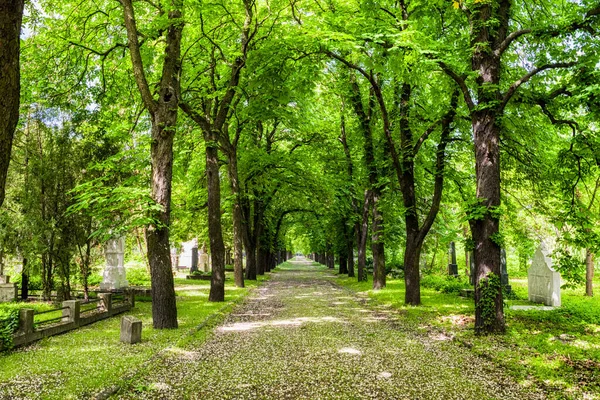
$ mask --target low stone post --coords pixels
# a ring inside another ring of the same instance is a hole
[[[132,309],[133,308],[135,307],[135,294],[133,290],[128,290],[126,293],[128,300]]]
[[[124,343],[133,344],[137,343],[141,341],[142,325],[142,321],[132,316],[124,316],[121,321],[120,341]]]
[[[34,330],[33,324],[34,322],[34,309],[26,309],[24,308],[19,310],[19,324],[18,333],[23,334],[31,334]]]
[[[63,318],[62,322],[72,322],[78,325],[80,317],[80,304],[81,304],[79,300],[70,300],[62,302],[62,307],[68,307],[68,309],[63,309],[62,312]]]
[[[104,309],[104,311],[109,313],[109,315],[112,315],[112,294],[110,293],[102,293],[98,294],[98,296],[101,300],[100,304]]]

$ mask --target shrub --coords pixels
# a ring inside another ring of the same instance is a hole
[[[128,281],[131,286],[149,286],[151,283],[150,275],[145,268],[135,267],[130,267],[126,269],[126,276]]]
[[[442,293],[460,294],[462,289],[471,289],[472,287],[466,279],[462,277],[454,278],[456,277],[448,276],[444,277],[435,275],[425,275],[421,280],[421,285],[424,287],[436,290]]]

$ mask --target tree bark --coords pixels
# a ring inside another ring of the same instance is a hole
[[[221,216],[220,191],[220,184],[218,150],[217,144],[219,136],[219,132],[211,131],[205,132],[206,154],[206,168],[208,188],[208,223],[212,266],[211,285],[209,296],[209,301],[218,302],[224,301],[225,297],[225,269],[224,259],[225,249],[222,233]]]
[[[368,235],[368,223],[370,196],[370,191],[365,191],[365,199],[363,205],[363,209],[361,223],[356,223],[358,260],[357,267],[358,273],[357,280],[360,282],[367,281],[366,268],[366,247]]]
[[[594,255],[590,249],[586,249],[586,296],[593,297],[593,288],[594,268]]]
[[[234,254],[234,275],[235,285],[238,287],[244,287],[243,262],[243,215],[241,205],[238,170],[237,167],[237,149],[232,146],[228,152],[228,172],[232,194],[234,201],[232,207]]]
[[[24,5],[24,0],[0,0],[0,93],[2,93],[2,100],[0,104],[0,207],[2,206],[5,196],[6,181],[11,155],[13,140],[19,117],[20,97],[20,37]]]
[[[383,230],[383,214],[378,207],[379,193],[374,193],[373,200],[372,219],[373,223],[372,230],[372,245],[371,245],[373,257],[373,290],[379,290],[385,288],[386,284],[385,257],[384,253]]]
[[[354,277],[355,275],[354,251],[354,244],[355,238],[354,228],[353,226],[350,230],[349,235],[346,241],[347,241],[348,273],[348,277]]]

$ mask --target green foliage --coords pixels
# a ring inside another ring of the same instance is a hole
[[[571,287],[576,287],[585,282],[585,274],[586,268],[585,263],[582,259],[581,254],[579,257],[573,254],[571,250],[567,248],[559,247],[553,252],[552,257],[557,263],[556,268],[561,273],[561,277],[565,282],[562,287],[568,288]]]
[[[16,308],[8,309],[4,308],[0,308],[0,351],[11,349],[13,345],[13,336],[14,332],[18,329],[19,317],[19,310]]]
[[[464,289],[472,289],[472,287],[469,283],[465,278],[461,277],[456,278],[451,276],[447,276],[443,277],[438,275],[424,275],[421,280],[421,285],[424,287],[436,290],[436,291],[447,294],[453,294],[458,295]]]
[[[127,267],[126,270],[126,276],[128,281],[131,286],[149,286],[151,282],[150,276],[146,268],[142,267]]]
[[[497,321],[496,314],[496,299],[501,289],[501,280],[499,276],[491,272],[485,279],[479,281],[479,285],[480,297],[478,306],[481,311],[481,316],[483,323],[484,329],[495,326]]]

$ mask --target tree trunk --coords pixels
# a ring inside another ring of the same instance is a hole
[[[355,242],[354,235],[355,237],[354,229],[351,229],[351,230],[347,239],[347,246],[348,268],[348,277],[354,277],[355,275],[354,252],[354,240]]]
[[[266,271],[266,266],[268,259],[268,252],[264,247],[264,243],[260,243],[258,247],[257,254],[257,274],[260,275],[264,275]]]
[[[594,255],[590,249],[586,249],[586,296],[593,297],[593,287],[594,267]]]
[[[366,249],[368,234],[368,221],[370,197],[370,191],[365,192],[365,199],[363,204],[362,221],[360,225],[356,223],[357,240],[358,262],[358,276],[357,278],[359,282],[363,281],[367,281],[366,268]]]
[[[475,328],[477,333],[490,332],[504,332],[505,328],[501,285],[498,285],[493,301],[494,311],[491,316],[485,313],[484,308],[488,306],[486,302],[493,300],[482,298],[482,287],[489,285],[490,274],[500,278],[500,246],[493,241],[499,231],[499,218],[492,211],[500,205],[500,164],[499,137],[500,129],[496,121],[497,115],[493,110],[485,109],[480,111],[475,111],[472,115],[475,145],[477,192],[478,206],[483,207],[487,210],[482,218],[470,221],[471,230],[474,243],[474,258],[476,267],[475,276],[475,297],[476,313]]]
[[[374,193],[373,197],[372,220],[372,246],[373,262],[373,290],[379,290],[385,288],[386,284],[385,257],[384,252],[383,225],[383,214],[378,207],[378,202],[380,197],[379,193]]]
[[[212,131],[210,132],[205,132],[206,154],[206,168],[208,188],[208,222],[212,265],[211,286],[209,296],[209,301],[218,302],[224,301],[225,297],[225,291],[224,287],[225,283],[224,258],[225,250],[222,233],[221,216],[219,163],[217,146],[219,133]]]
[[[409,233],[406,239],[406,243],[404,257],[405,289],[405,304],[416,306],[421,304],[420,287],[420,268],[419,264],[422,247],[422,243],[418,239],[418,233],[414,229],[407,226],[407,233]]]
[[[151,149],[152,171],[152,197],[162,208],[155,216],[160,223],[149,227],[146,231],[147,252],[150,269],[151,281],[153,326],[157,329],[178,328],[176,302],[170,252],[169,230],[170,220],[171,189],[173,156],[173,144],[174,132],[164,132],[159,121],[163,119],[156,118],[153,124],[152,137],[157,139],[152,141]]]
[[[245,278],[249,280],[257,280],[256,252],[256,246],[249,240],[245,240],[246,258],[246,274]]]
[[[340,253],[339,258],[339,269],[338,273],[341,275],[342,274],[347,274],[348,272],[348,258],[344,251],[343,253]]]
[[[235,148],[231,147],[228,156],[228,172],[232,194],[234,198],[232,214],[233,226],[234,258],[234,275],[235,285],[238,287],[244,287],[243,262],[243,216],[241,204],[239,185],[239,179],[237,165],[237,152]]]
[[[0,206],[2,206],[5,196],[6,181],[9,163],[10,163],[13,140],[19,116],[20,98],[20,37],[24,4],[24,0],[0,0],[0,92],[3,98],[0,104]]]
[[[27,300],[28,298],[29,281],[28,264],[28,259],[24,257],[22,261],[23,263],[22,267],[21,284],[21,299],[23,300]]]

